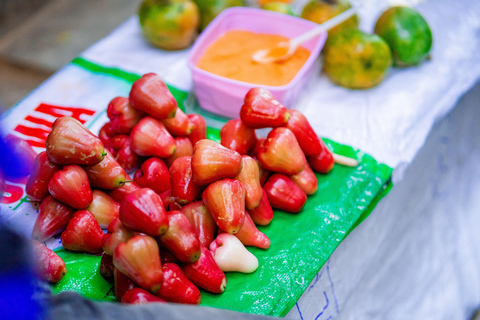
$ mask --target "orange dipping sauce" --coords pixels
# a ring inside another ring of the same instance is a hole
[[[240,30],[228,31],[213,42],[205,51],[198,61],[197,67],[208,72],[231,79],[258,85],[277,86],[282,86],[288,84],[295,76],[305,63],[310,55],[310,51],[302,47],[298,48],[292,57],[283,62],[261,63],[256,62],[251,58],[255,52],[261,49],[272,48],[279,42],[289,40],[283,36],[268,34],[261,34]]]

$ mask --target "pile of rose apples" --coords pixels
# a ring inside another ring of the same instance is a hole
[[[265,89],[253,88],[247,93],[238,119],[229,120],[220,131],[221,143],[206,139],[206,122],[201,116],[194,114],[186,115],[180,108],[166,85],[158,75],[149,72],[132,85],[129,97],[116,97],[108,105],[107,114],[110,121],[103,126],[97,137],[78,121],[68,116],[56,119],[46,141],[46,150],[37,156],[25,190],[30,199],[41,203],[32,234],[39,272],[46,281],[59,282],[67,272],[65,264],[60,257],[41,243],[61,233],[62,246],[67,250],[102,255],[99,272],[108,280],[113,282],[117,300],[128,303],[159,301],[194,304],[200,303],[200,288],[213,293],[223,293],[227,284],[224,271],[254,272],[259,262],[244,246],[254,246],[267,250],[271,240],[255,226],[269,224],[273,218],[273,207],[289,212],[299,212],[309,196],[317,190],[317,179],[314,172],[327,173],[334,165],[333,156],[302,114],[295,110],[288,110]],[[266,138],[257,138],[256,129],[271,128]],[[127,175],[135,170],[133,180]]]

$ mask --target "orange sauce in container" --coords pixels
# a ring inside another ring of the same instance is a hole
[[[278,35],[254,33],[249,31],[239,30],[232,30],[227,32],[214,41],[205,51],[198,61],[197,67],[208,72],[231,79],[258,85],[277,86],[282,86],[288,84],[295,76],[305,63],[310,55],[310,51],[302,47],[298,48],[292,57],[283,62],[261,63],[255,62],[252,58],[253,54],[258,50],[275,47],[277,43],[288,40],[287,38]]]

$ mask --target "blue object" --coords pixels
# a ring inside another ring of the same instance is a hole
[[[27,240],[0,223],[0,319],[41,319],[43,316],[43,310],[41,300],[35,297],[38,290],[36,284],[36,280],[29,260],[30,254],[28,247]]]
[[[3,172],[4,177],[8,179],[16,179],[25,177],[29,175],[31,171],[30,164],[26,163],[22,157],[22,155],[16,150],[12,140],[6,142],[0,129],[0,171]]]

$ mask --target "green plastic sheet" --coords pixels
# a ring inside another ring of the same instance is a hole
[[[285,316],[294,305],[339,244],[371,211],[375,205],[391,188],[390,180],[392,169],[360,151],[325,139],[327,146],[336,153],[360,159],[360,165],[355,168],[338,165],[329,173],[325,175],[318,174],[318,191],[308,198],[307,202],[301,212],[294,214],[276,210],[274,220],[267,226],[258,228],[271,239],[270,249],[247,248],[259,259],[259,267],[253,274],[227,273],[227,286],[225,292],[218,295],[202,291],[202,305],[250,313],[279,316]],[[67,264],[67,275],[52,288],[55,293],[70,290],[75,291],[90,299],[102,301],[115,301],[112,284],[103,279],[99,272],[100,257],[79,253],[75,253],[60,249],[58,253]],[[104,68],[81,59],[77,59],[73,62],[91,71],[109,74],[131,82],[135,81],[140,76],[115,69]],[[187,96],[185,92],[170,88],[182,107]],[[207,131],[208,138],[219,141],[219,129],[209,127]],[[226,120],[218,117],[212,120],[220,123]],[[209,114],[199,113],[208,118]]]
[[[283,316],[291,309],[335,249],[351,230],[371,209],[370,205],[375,203],[377,195],[382,196],[391,174],[391,168],[378,163],[370,156],[330,141],[326,141],[330,148],[337,153],[348,155],[356,155],[361,161],[357,169],[338,165],[327,175],[317,175],[319,183],[318,191],[310,197],[301,212],[294,214],[276,210],[274,218],[268,226],[258,228],[271,239],[270,249],[247,248],[259,259],[259,267],[253,274],[227,273],[227,286],[225,292],[219,295],[202,291],[202,301],[201,305],[257,314]],[[74,290],[88,298],[105,301],[113,301],[112,285],[103,279],[99,273],[100,257],[79,253],[73,253],[62,249],[57,252],[67,264],[68,274],[53,288],[56,293],[67,290]],[[214,130],[209,130],[212,136]]]

